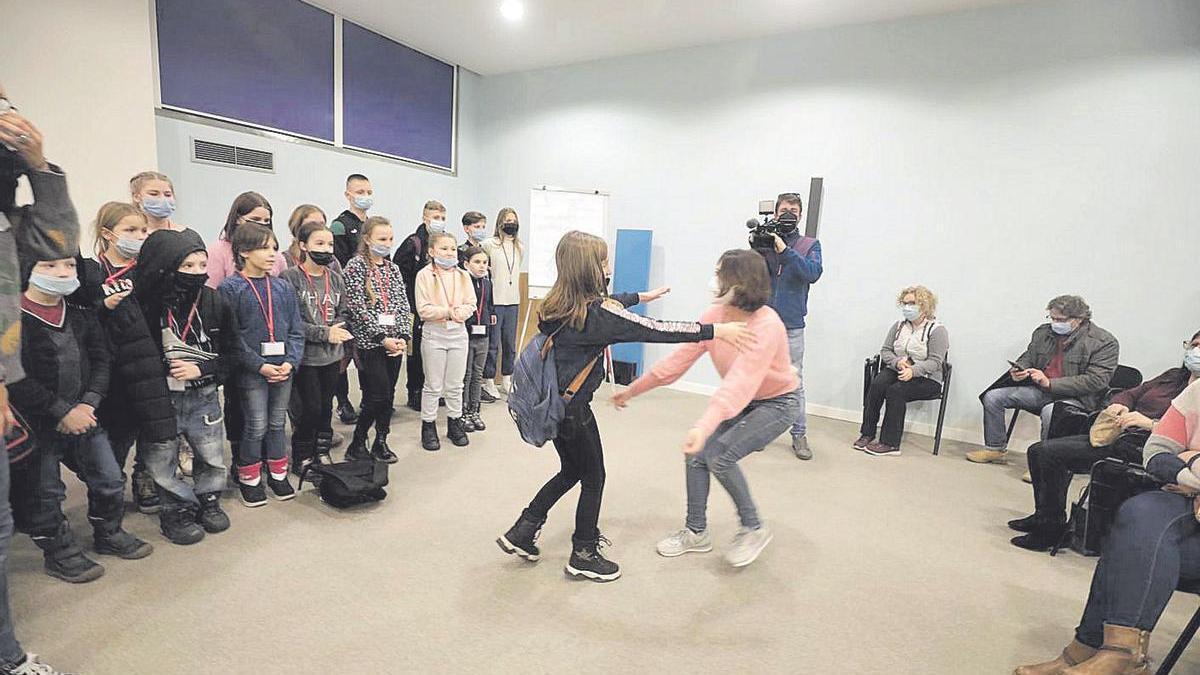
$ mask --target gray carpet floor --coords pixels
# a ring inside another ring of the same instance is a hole
[[[543,560],[533,565],[503,554],[493,542],[558,465],[553,450],[522,445],[501,403],[484,407],[490,430],[472,436],[471,446],[428,453],[418,447],[416,413],[401,409],[393,422],[392,447],[398,453],[386,502],[359,511],[335,512],[306,489],[297,499],[250,510],[226,493],[233,528],[191,547],[172,546],[157,533],[157,519],[132,513],[126,526],[155,545],[155,554],[142,561],[103,560],[108,573],[97,582],[75,587],[43,575],[40,553],[26,536],[16,536],[8,568],[13,613],[22,645],[62,668],[97,674],[510,672],[1009,673],[1015,665],[1054,656],[1070,638],[1083,605],[1095,561],[1066,552],[1054,558],[1013,548],[1004,522],[1031,511],[1031,490],[1018,479],[1024,466],[972,465],[962,458],[968,446],[946,441],[940,457],[930,456],[931,438],[908,436],[901,457],[873,458],[849,448],[857,430],[850,424],[813,417],[810,432],[815,460],[795,460],[783,439],[742,462],[761,512],[776,536],[756,564],[736,571],[721,556],[736,526],[732,504],[714,480],[709,522],[719,544],[714,552],[665,560],[654,551],[655,541],[683,524],[684,494],[681,436],[706,402],[701,396],[658,390],[619,413],[605,404],[596,406],[606,446],[607,482],[601,525],[624,577],[607,585],[565,579],[576,491],[555,508],[542,535]],[[1196,606],[1197,598],[1177,594],[1150,643],[1153,656],[1161,659]],[[89,544],[82,485],[71,475],[68,517]],[[1199,645],[1175,672],[1200,672]]]

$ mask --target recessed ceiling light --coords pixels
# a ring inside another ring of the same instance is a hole
[[[500,12],[503,17],[510,21],[518,21],[524,16],[524,4],[519,0],[504,0],[500,6]]]

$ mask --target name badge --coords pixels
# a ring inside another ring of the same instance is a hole
[[[388,313],[381,313],[378,317],[379,326],[392,327],[396,325],[396,318],[394,314]]]
[[[481,325],[472,325],[472,335],[487,335],[487,326]]]
[[[265,342],[261,343],[261,356],[281,356],[285,355],[285,343],[277,341],[275,342]]]
[[[184,381],[169,376],[166,378],[169,391],[176,392],[182,392],[186,390],[186,385]]]

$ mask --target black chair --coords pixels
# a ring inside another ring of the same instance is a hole
[[[1155,675],[1168,675],[1171,671],[1184,651],[1200,628],[1200,608],[1198,608],[1176,641],[1168,654],[1164,659],[1157,670]],[[1177,590],[1182,592],[1200,595],[1200,581],[1192,581],[1188,582],[1181,582]]]
[[[943,382],[940,395],[936,398],[939,402],[938,418],[935,430],[935,441],[932,454],[936,457],[939,453],[948,396],[952,375],[952,367],[948,360],[942,363]],[[865,409],[871,383],[881,370],[881,356],[877,354],[865,360],[863,376],[863,405]]]
[[[1143,381],[1143,374],[1137,369],[1129,366],[1119,365],[1111,378],[1102,400],[1107,401],[1117,393],[1140,385]],[[1007,429],[1006,440],[1010,440],[1015,428],[1018,417],[1023,410],[1015,409]],[[1060,405],[1056,403],[1056,409]]]

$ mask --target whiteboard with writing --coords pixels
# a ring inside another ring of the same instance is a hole
[[[578,191],[549,188],[533,188],[530,193],[529,228],[529,265],[528,272],[529,294],[531,298],[543,298],[553,285],[557,277],[555,258],[556,247],[562,236],[572,230],[579,230],[602,238],[606,237],[608,195],[593,191]]]

